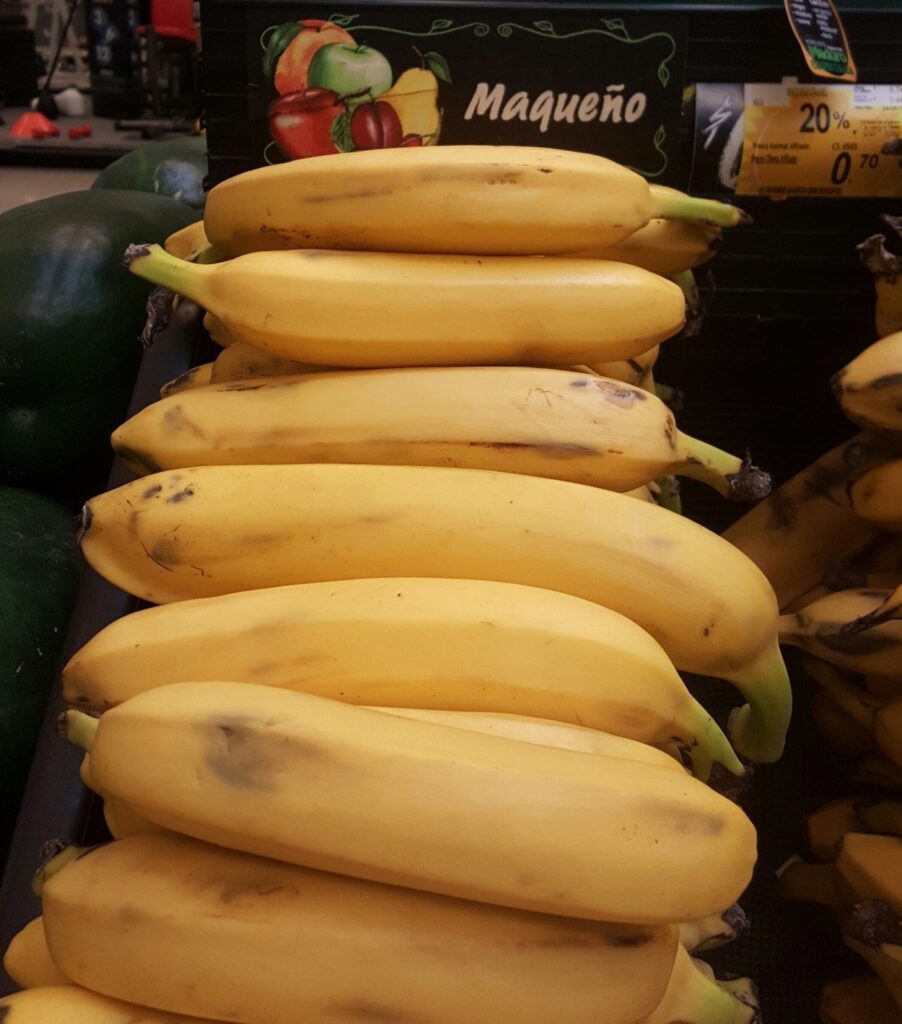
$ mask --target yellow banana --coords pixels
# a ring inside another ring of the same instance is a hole
[[[164,398],[189,390],[211,384],[214,365],[213,363],[204,363],[194,367],[163,385],[160,391],[160,397]]]
[[[512,256],[489,257],[308,250],[248,254],[219,264],[201,265],[176,259],[156,245],[130,247],[125,257],[133,273],[197,302],[224,324],[229,333],[274,355],[321,364],[353,367],[517,363],[569,364],[628,358],[679,332],[685,318],[685,297],[673,282],[627,264],[574,258],[546,260]]]
[[[715,224],[654,218],[644,226],[620,241],[607,246],[593,248],[573,253],[575,256],[604,259],[631,264],[664,276],[668,276],[692,269],[712,259],[720,245],[722,232]]]
[[[810,714],[817,730],[835,752],[845,757],[855,757],[875,750],[876,744],[872,733],[859,724],[842,711],[825,690],[819,688],[810,699],[809,708]]]
[[[841,890],[850,905],[862,900],[875,899],[886,901],[897,915],[902,915],[902,837],[850,832],[844,836],[836,863]]]
[[[608,608],[563,593],[507,583],[469,579],[385,578],[302,584],[230,594],[141,610],[110,623],[72,657],[63,670],[64,699],[75,706],[100,712],[146,690],[169,683],[229,678],[235,681],[300,690],[353,703],[422,707],[448,711],[491,712],[547,719],[614,733],[649,744],[679,738],[688,748],[696,773],[706,777],[715,761],[740,774],[742,767],[719,728],[689,693],[659,645],[641,627]]]
[[[680,924],[680,943],[689,953],[713,950],[736,940],[748,932],[750,925],[749,919],[737,903],[722,912],[699,919]]]
[[[858,802],[856,798],[843,798],[827,803],[805,816],[803,823],[809,852],[819,861],[830,862],[836,859],[843,837],[846,833],[860,831],[865,827],[858,814]]]
[[[57,967],[50,955],[44,931],[43,919],[39,916],[31,921],[13,937],[3,957],[3,967],[10,979],[21,988],[33,988],[41,986],[61,986],[70,984],[68,980]]]
[[[676,928],[610,924],[529,913],[357,880],[225,850],[177,836],[144,836],[114,842],[68,864],[45,883],[43,897],[48,942],[55,958],[78,982],[94,990],[175,1011],[251,1024],[286,1024],[327,1019],[420,1020],[444,1024],[547,1024],[565,1005],[572,1024],[632,1024],[645,1018],[662,1000],[678,945]]]
[[[827,984],[822,988],[819,1003],[819,1024],[902,1024],[902,1010],[897,1006],[884,982],[874,974],[850,978]]]
[[[741,999],[708,977],[707,966],[701,961],[695,961],[682,946],[677,951],[673,970],[663,1000],[656,1010],[646,1018],[643,1024],[721,1024],[753,1024],[760,1020],[757,1003],[748,998]]]
[[[801,595],[785,607],[784,612],[789,613],[797,611],[830,593],[845,589],[892,589],[902,583],[902,577],[899,570],[870,573],[857,572],[851,564],[832,567],[827,576],[831,584],[822,583]],[[839,582],[839,587],[834,583]]]
[[[883,800],[879,801],[866,801],[859,803],[858,814],[863,824],[871,831],[876,833],[897,836],[902,836],[902,801]]]
[[[73,985],[61,986],[57,985],[30,989],[0,999],[0,1018],[6,1024],[202,1024],[197,1018],[150,1009],[108,997]]]
[[[851,506],[857,516],[869,523],[882,529],[898,532],[902,530],[902,458],[898,458],[871,469],[852,485],[849,492]]]
[[[850,623],[878,608],[891,591],[884,589],[853,589],[830,593],[794,613],[780,616],[779,627],[780,643],[798,647],[839,668],[863,674],[872,674],[898,679],[902,674],[902,622],[894,620],[857,632],[849,628]],[[861,691],[864,698],[870,696],[872,703],[878,704],[880,699]]]
[[[878,234],[868,238],[857,247],[862,262],[871,275],[876,295],[875,316],[875,327],[879,337],[883,337],[895,332],[902,330],[902,257],[892,253],[885,247],[886,235]],[[900,228],[899,218],[885,216],[886,223],[898,233]]]
[[[902,768],[881,753],[872,753],[865,757],[860,763],[853,777],[853,781],[869,785],[874,785],[902,792]]]
[[[277,165],[240,174],[214,187],[207,197],[203,222],[210,241],[232,256],[263,249],[316,248],[430,253],[499,254],[558,254],[615,244],[649,223],[652,218],[685,219],[731,226],[747,218],[737,208],[650,185],[640,175],[598,155],[544,148],[513,146],[445,146],[411,149],[359,151]]]
[[[680,432],[672,414],[663,402],[639,388],[607,378],[561,370],[523,367],[431,367],[325,373],[220,384],[171,396],[147,406],[113,432],[111,445],[137,473],[204,465],[306,463],[360,463],[390,465],[424,465],[486,469],[548,477],[625,492],[671,472],[701,480],[731,500],[754,500],[767,495],[771,478],[745,461]]]
[[[240,340],[229,332],[225,325],[209,312],[205,312],[203,320],[203,326],[212,341],[224,349],[236,343]]]
[[[131,803],[157,824],[221,845],[316,868],[453,896],[534,911],[603,920],[661,923],[701,917],[736,900],[748,883],[755,858],[755,830],[740,808],[699,781],[656,765],[544,746],[398,716],[306,694],[242,683],[176,683],[140,694],[96,719],[75,711],[65,712],[68,735],[91,751],[91,770],[101,789]]]
[[[778,871],[777,894],[781,899],[804,902],[822,906],[836,916],[842,913],[843,906],[835,863],[807,863],[795,858]]]
[[[897,1007],[902,1008],[902,923],[886,902],[876,899],[862,901],[855,905],[843,923],[843,938],[847,946],[860,955],[871,967],[886,985]]]
[[[625,360],[618,360],[605,363],[596,363],[583,367],[576,367],[572,369],[584,369],[599,376],[611,378],[630,384],[643,387],[648,383],[648,377],[657,361],[660,351],[660,344],[644,352]]]
[[[902,329],[885,337],[868,347],[832,378],[831,385],[844,413],[857,424],[875,429],[902,431]]]
[[[514,714],[374,706],[370,705],[369,710],[377,710],[400,717],[468,730],[486,735],[568,750],[646,763],[682,774],[686,773],[680,761],[656,747],[582,726]]]
[[[209,249],[210,243],[205,233],[203,221],[199,220],[175,232],[167,237],[164,243],[165,251],[178,258],[184,260],[191,260],[196,259],[200,252]]]
[[[656,505],[592,487],[510,473],[432,467],[303,465],[299,466],[208,466],[162,473],[139,479],[89,501],[83,512],[82,550],[91,565],[111,582],[156,603],[291,583],[393,575],[493,579],[559,590],[609,606],[639,623],[659,641],[679,669],[724,677],[739,687],[750,702],[733,719],[736,750],[753,760],[773,760],[780,756],[791,707],[791,690],[776,640],[777,607],[769,582],[744,555],[705,528]]]
[[[236,340],[226,346],[213,362],[209,383],[217,384],[254,378],[272,378],[314,373],[337,368],[334,367],[322,367],[274,356],[245,342]]]
[[[885,700],[875,696],[856,684],[847,674],[826,662],[807,655],[802,657],[802,665],[806,674],[817,683],[842,712],[870,733],[874,732],[877,713],[884,706]]]
[[[896,450],[890,441],[875,434],[863,433],[827,453],[774,491],[724,532],[723,536],[752,559],[772,583],[781,609],[819,583],[832,563],[850,556],[866,547],[876,535],[875,529],[857,518],[848,505],[846,487],[869,469],[889,459]]]
[[[117,839],[130,835],[138,835],[163,831],[161,827],[152,822],[134,807],[110,794],[102,792],[92,774],[90,766],[90,753],[85,753],[80,765],[80,777],[85,786],[101,797],[103,804],[103,816],[110,835]]]
[[[878,745],[884,754],[896,764],[902,766],[902,697],[896,697],[880,709],[876,715],[875,734]]]

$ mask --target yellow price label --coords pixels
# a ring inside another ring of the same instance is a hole
[[[784,84],[746,84],[745,92],[743,149],[736,194],[781,196],[902,197],[902,85]]]

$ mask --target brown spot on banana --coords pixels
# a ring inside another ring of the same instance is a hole
[[[143,500],[150,500],[162,491],[162,485],[157,484],[150,487],[143,492],[141,496]]]
[[[195,494],[192,486],[188,485],[181,490],[174,493],[166,499],[166,503],[180,503],[183,501],[187,500]]]
[[[205,764],[222,782],[240,789],[267,790],[272,788],[274,780],[274,763],[271,747],[260,740],[259,727],[264,723],[233,716],[222,716],[212,722]],[[313,752],[317,749],[308,744],[309,750]],[[292,749],[301,749],[297,744]]]
[[[162,419],[162,424],[164,428],[173,432],[187,431],[197,438],[203,440],[205,435],[201,428],[186,415],[181,404],[176,404],[164,412]]]

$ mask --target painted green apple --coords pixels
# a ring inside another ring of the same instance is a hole
[[[310,86],[328,89],[342,96],[358,93],[360,102],[374,99],[391,88],[393,77],[390,63],[379,51],[367,46],[336,43],[321,47],[314,55],[309,67],[308,80]]]

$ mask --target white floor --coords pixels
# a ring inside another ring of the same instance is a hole
[[[0,213],[19,205],[39,199],[67,192],[88,189],[98,172],[92,169],[69,169],[6,165],[0,167]]]

